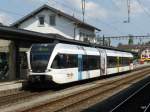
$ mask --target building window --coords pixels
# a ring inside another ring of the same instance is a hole
[[[81,31],[79,35],[80,35],[80,36],[79,40],[82,41],[83,41],[83,39],[84,35]]]
[[[49,23],[51,26],[55,26],[56,24],[56,15],[50,15],[49,19]]]
[[[39,23],[40,26],[44,26],[45,20],[45,16],[40,16],[38,17]]]
[[[83,40],[85,42],[89,42],[89,39],[86,37],[84,37]]]

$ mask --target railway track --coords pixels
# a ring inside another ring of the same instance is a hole
[[[50,91],[41,92],[37,92],[23,91],[19,91],[21,92],[17,92],[16,94],[13,94],[5,96],[0,97],[0,108],[3,107],[7,106],[6,107],[13,105],[14,104],[15,104],[23,102],[25,102],[32,99],[33,98],[35,98],[39,96],[39,95],[43,95],[52,92]]]
[[[121,103],[111,110],[111,112],[123,112],[121,111],[126,112],[134,112],[132,111],[141,112],[149,112],[148,108],[149,110],[150,108],[150,95],[149,97],[150,91],[149,93],[150,87],[150,81],[148,82],[141,87],[128,97],[122,102]]]
[[[49,93],[53,94],[55,92],[52,91],[38,92],[22,91],[18,91],[12,94],[0,96],[0,108],[6,106],[12,105],[18,103],[27,101],[31,99],[32,98],[36,98],[34,97],[46,94],[51,94]],[[144,67],[145,70],[147,67]],[[139,71],[141,69],[140,67]],[[70,89],[72,89],[71,86]]]
[[[30,111],[31,112],[50,112],[54,111],[58,112],[75,111],[73,112],[81,111],[103,100],[104,100],[113,94],[122,90],[124,89],[122,88],[126,88],[140,80],[144,78],[150,73],[150,69],[147,68],[145,69],[134,73],[134,75],[128,76],[125,77],[125,78],[112,81],[108,81],[108,82],[102,84],[98,84],[95,86],[84,90],[78,91],[78,92],[67,95],[60,98],[57,98],[45,104],[40,105],[35,107],[29,108],[31,109],[24,110],[24,112]],[[20,111],[22,111],[21,109]]]
[[[137,81],[146,76],[146,74],[150,73],[150,69],[146,68],[142,69],[144,70],[139,70],[132,72],[134,73],[129,73],[132,75],[123,75],[126,77],[122,78],[118,78],[117,80],[113,80],[105,81],[102,83],[98,81],[95,81],[91,83],[96,83],[95,86],[90,87],[92,88],[87,88],[82,90],[76,91],[76,92],[59,97],[57,97],[45,103],[41,103],[36,105],[37,106],[32,106],[28,108],[19,108],[14,110],[15,112],[18,111],[42,112],[51,111],[49,112],[55,111],[80,111],[96,103],[104,99],[114,92],[118,91],[127,86]],[[1,110],[5,111],[2,109],[8,108],[14,105],[15,106],[17,106],[19,104],[24,104],[24,102],[28,102],[32,100],[33,99],[34,100],[39,97],[43,97],[45,95],[50,94],[55,94],[64,91],[68,91],[68,90],[80,87],[82,85],[78,85],[74,87],[70,87],[66,89],[58,91],[54,91],[56,92],[49,90],[50,91],[39,92],[21,91],[15,94],[0,97],[0,110]]]
[[[32,93],[34,92],[25,91],[21,91],[19,92],[18,92],[14,94],[9,95],[0,97],[0,108],[4,106],[7,106],[11,104],[16,103],[22,100],[24,100],[29,97],[35,96],[39,93],[36,92]]]
[[[144,112],[149,112],[150,110],[150,102],[146,108],[145,108]]]

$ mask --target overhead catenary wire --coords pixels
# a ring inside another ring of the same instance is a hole
[[[130,6],[130,0],[127,0],[128,13],[128,21],[126,22],[130,23],[130,9],[131,11]]]
[[[139,0],[137,0],[138,3],[143,10],[145,14],[149,17],[150,17],[150,14],[143,5],[141,1]]]
[[[82,2],[82,10],[83,22],[85,21],[85,0],[80,1]]]

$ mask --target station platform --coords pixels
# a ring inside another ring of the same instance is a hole
[[[12,94],[13,94],[21,90],[24,85],[26,81],[27,80],[16,80],[16,81],[2,82],[0,84],[0,98],[2,96],[6,96]]]
[[[20,91],[21,89],[22,91],[22,89],[26,84],[26,80],[17,80],[13,81],[5,82],[0,82],[0,98],[2,96],[6,96],[10,94],[14,94]],[[144,67],[150,66],[149,62],[148,64],[141,64],[143,65],[140,64],[134,65],[135,69],[138,69]]]

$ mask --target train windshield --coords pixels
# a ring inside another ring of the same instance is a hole
[[[54,48],[54,44],[34,44],[31,49],[30,56],[30,58],[31,68],[33,72],[45,72],[47,66],[51,55]]]

